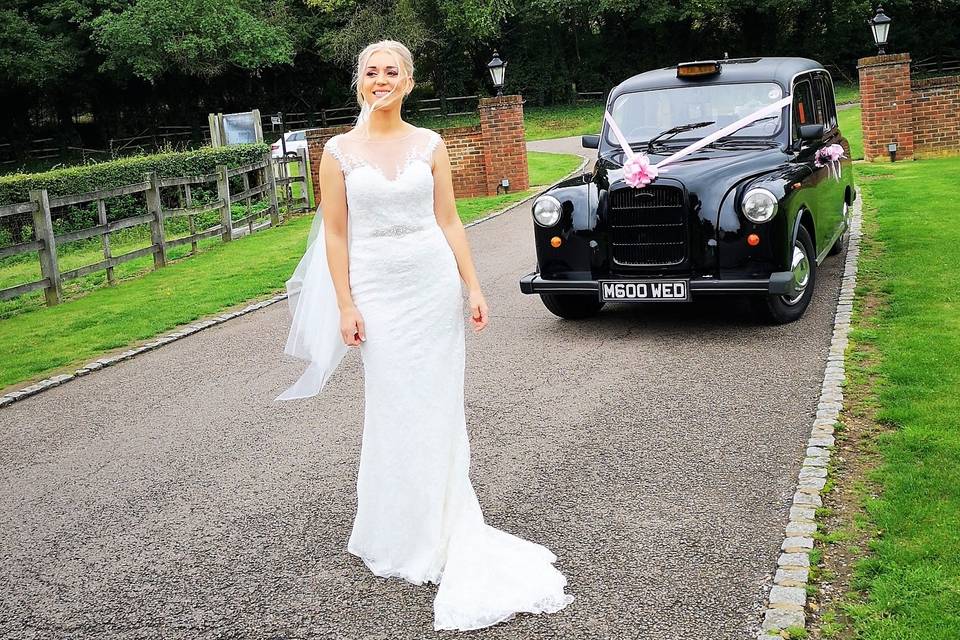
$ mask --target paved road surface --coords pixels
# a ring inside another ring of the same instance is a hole
[[[271,402],[302,370],[299,362],[280,357],[288,325],[286,303],[279,303],[0,409],[0,638],[430,638],[435,588],[376,578],[345,549],[353,517],[362,414],[362,380],[359,353],[351,352],[321,397],[293,403]],[[556,552],[577,601],[556,616],[528,616],[470,635],[479,638],[745,638],[756,624],[776,557],[825,362],[842,260],[828,259],[806,318],[786,327],[755,324],[745,303],[716,300],[684,306],[608,306],[595,321],[576,323],[557,320],[535,298],[519,294],[517,279],[534,264],[529,204],[468,230],[493,318],[486,332],[467,335],[466,402],[472,449],[472,477],[487,519],[492,525],[544,544]]]

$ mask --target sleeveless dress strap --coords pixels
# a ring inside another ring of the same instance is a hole
[[[345,177],[353,167],[353,164],[340,148],[339,143],[339,138],[341,134],[337,134],[332,137],[325,143],[324,148],[326,150],[336,159]]]
[[[426,129],[428,133],[427,141],[422,152],[422,156],[432,169],[433,165],[432,156],[436,149],[442,141],[442,136],[434,130]]]

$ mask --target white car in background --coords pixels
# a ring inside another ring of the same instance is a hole
[[[287,154],[296,154],[301,149],[307,149],[306,130],[293,130],[285,133],[283,137],[285,142]],[[283,154],[283,146],[278,138],[277,141],[271,145],[271,156],[276,159],[280,158]]]

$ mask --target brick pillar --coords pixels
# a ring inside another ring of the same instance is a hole
[[[349,125],[341,125],[339,126],[314,129],[306,131],[307,146],[310,169],[310,178],[313,184],[314,200],[317,205],[321,205],[321,194],[319,174],[320,163],[323,149],[327,141],[335,135],[350,131],[353,127]]]
[[[865,159],[869,161],[888,160],[887,143],[896,142],[898,146],[896,160],[913,158],[914,149],[913,122],[910,70],[910,54],[905,53],[862,58],[858,60]]]
[[[523,101],[520,95],[503,96],[479,99],[479,110],[484,151],[484,160],[487,194],[494,195],[502,178],[509,178],[511,192],[526,190],[529,186],[523,113]]]

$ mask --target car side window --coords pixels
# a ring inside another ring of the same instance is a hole
[[[797,83],[794,87],[793,96],[793,129],[794,137],[798,138],[799,134],[800,126],[810,124],[819,124],[823,122],[822,117],[818,119],[815,106],[812,87],[809,80],[804,80]]]
[[[818,74],[811,78],[811,83],[814,111],[814,122],[818,124],[824,124],[828,130],[825,106],[825,101],[822,81]]]
[[[834,129],[837,125],[837,118],[834,91],[832,82],[829,76],[824,73],[819,73],[817,79],[817,84],[822,95],[822,101],[825,127],[828,131]]]

